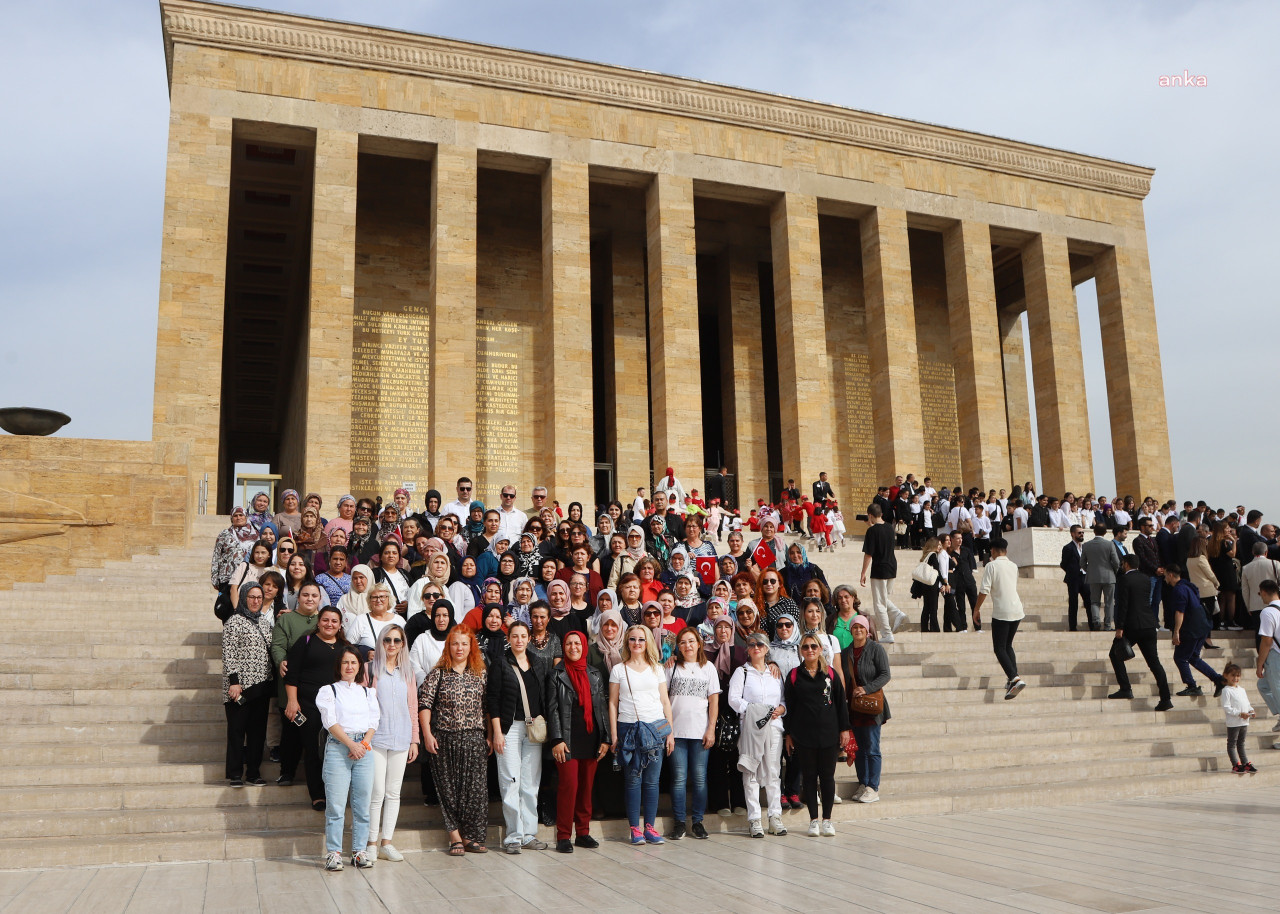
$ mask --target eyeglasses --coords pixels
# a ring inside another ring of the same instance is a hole
[[[403,643],[403,639],[399,638],[383,638],[381,642],[385,645],[398,645]]]

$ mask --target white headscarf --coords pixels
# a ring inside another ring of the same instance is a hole
[[[352,588],[339,600],[338,609],[345,614],[356,616],[370,613],[367,597],[368,592],[375,582],[372,569],[367,564],[360,564],[351,569],[353,580]],[[358,594],[354,589],[354,576],[358,573],[364,575],[366,582],[365,590]]]

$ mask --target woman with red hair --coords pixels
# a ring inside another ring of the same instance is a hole
[[[487,679],[486,667],[475,633],[466,624],[459,624],[450,631],[444,652],[419,689],[420,731],[439,796],[443,821],[449,836],[449,856],[462,856],[465,852],[486,853],[485,843],[488,813],[487,770],[486,757],[492,749],[486,737],[485,703]]]

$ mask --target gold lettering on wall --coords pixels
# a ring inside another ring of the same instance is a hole
[[[958,417],[956,404],[953,367],[949,363],[922,358],[918,360],[922,416],[924,432],[925,464],[923,473],[932,476],[935,489],[962,483],[959,447]],[[917,478],[922,477],[922,472],[917,470]]]
[[[428,434],[429,322],[427,306],[409,304],[390,309],[358,309],[353,321],[354,341],[352,392],[352,488],[357,493],[381,494],[385,497],[405,482],[417,482],[419,490],[426,490],[425,465],[426,439]]]
[[[498,485],[517,477],[519,470],[521,424],[520,420],[519,387],[521,368],[521,328],[516,322],[479,319],[477,323],[477,395],[476,410],[477,432],[477,477],[484,482],[484,493],[478,490],[474,495],[488,503],[494,500]]]
[[[849,352],[844,358],[846,433],[848,442],[849,466],[850,504],[841,506],[847,521],[864,509],[874,495],[878,485],[875,452],[869,360],[867,354],[862,352]]]

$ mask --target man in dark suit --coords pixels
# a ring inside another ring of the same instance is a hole
[[[872,503],[880,506],[882,517],[887,519],[892,518],[893,514],[892,503],[889,498],[888,493],[890,489],[886,486],[879,486],[877,492],[874,497]]]
[[[1200,509],[1194,509],[1188,513],[1186,523],[1178,530],[1174,544],[1175,560],[1180,570],[1183,580],[1189,580],[1189,573],[1187,565],[1190,549],[1200,534],[1198,530],[1202,516]]]
[[[957,608],[958,631],[967,630],[965,605],[967,599],[970,616],[976,606],[978,593],[975,577],[977,562],[973,550],[963,544],[963,534],[957,531],[950,535],[948,550],[956,561],[955,579],[950,581]],[[974,623],[975,630],[981,631],[980,622],[975,618]]]
[[[1148,577],[1150,586],[1149,600],[1158,630],[1160,630],[1160,621],[1161,591],[1159,579],[1161,563],[1159,548],[1154,535],[1155,521],[1151,516],[1144,516],[1139,523],[1140,533],[1133,541],[1133,551],[1138,561],[1138,570]]]
[[[1115,636],[1110,653],[1110,658],[1119,687],[1118,691],[1109,695],[1110,699],[1130,699],[1134,697],[1125,666],[1127,652],[1124,643],[1140,651],[1159,688],[1160,701],[1154,710],[1163,711],[1173,708],[1167,677],[1158,656],[1157,647],[1156,616],[1149,601],[1150,578],[1139,569],[1140,558],[1131,552],[1123,558],[1123,571],[1116,586]]]
[[[1084,565],[1082,558],[1082,546],[1084,538],[1083,527],[1074,524],[1070,529],[1072,540],[1062,548],[1060,566],[1064,572],[1064,582],[1068,586],[1069,604],[1068,622],[1070,631],[1078,631],[1078,615],[1080,600],[1084,601],[1086,615],[1090,621],[1092,631],[1092,620],[1089,615],[1090,595],[1085,576]]]
[[[831,486],[826,472],[820,472],[818,480],[812,483],[812,499],[815,504],[820,504],[827,499],[835,500],[835,495]]]
[[[1172,630],[1173,622],[1173,613],[1168,604],[1169,588],[1163,576],[1163,568],[1178,567],[1176,556],[1176,543],[1178,531],[1181,525],[1176,516],[1170,516],[1166,521],[1164,527],[1157,533],[1156,538],[1157,547],[1159,552],[1161,573],[1156,585],[1160,593],[1160,599],[1163,605],[1163,616],[1164,628]]]
[[[1237,529],[1238,539],[1236,556],[1252,556],[1252,550],[1253,544],[1263,540],[1260,528],[1263,512],[1254,508],[1245,515],[1245,520]]]

